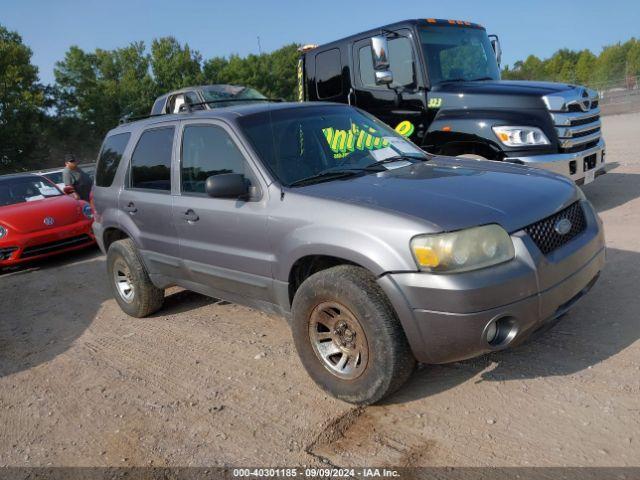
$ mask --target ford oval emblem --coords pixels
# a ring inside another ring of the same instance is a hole
[[[56,222],[55,221],[53,217],[48,216],[46,217],[45,217],[43,221],[45,225],[51,226],[52,225]]]
[[[570,232],[570,231],[572,227],[572,223],[569,219],[565,218],[562,218],[555,223],[554,228],[555,232],[559,234],[560,235],[565,235]]]

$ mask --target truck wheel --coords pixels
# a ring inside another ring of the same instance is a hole
[[[133,317],[141,318],[150,315],[161,308],[164,300],[164,290],[155,287],[151,281],[144,265],[140,259],[135,246],[131,239],[123,239],[112,243],[109,247],[107,254],[107,266],[110,283],[114,297],[123,311]]]
[[[356,404],[371,404],[394,392],[409,378],[416,364],[404,333],[390,303],[372,275],[362,268],[348,265],[341,265],[313,274],[302,283],[295,295],[292,307],[292,332],[297,351],[305,368],[314,381],[322,388],[338,398]]]

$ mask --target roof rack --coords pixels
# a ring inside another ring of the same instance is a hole
[[[120,118],[119,123],[120,125],[131,122],[149,118],[154,117],[162,116],[166,114],[150,114],[148,115],[132,116],[128,116],[126,115]]]
[[[191,112],[193,107],[202,106],[210,104],[236,102],[282,102],[286,100],[280,98],[230,98],[226,99],[221,99],[192,103],[183,103],[179,108],[179,113]],[[124,116],[120,118],[119,123],[120,125],[136,121],[154,117],[161,117],[168,114],[162,113],[160,114],[154,114],[135,116]]]

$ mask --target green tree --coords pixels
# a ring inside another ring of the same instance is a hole
[[[593,80],[599,84],[605,84],[612,81],[621,79],[625,76],[626,70],[626,60],[628,45],[626,44],[617,43],[617,44],[605,47],[603,49],[597,60]]]
[[[232,55],[228,58],[220,57],[211,58],[204,63],[203,70],[203,83],[211,84],[218,83],[227,83],[248,86],[255,88],[268,97],[283,98],[291,100],[295,98],[296,84],[296,68],[299,55],[297,44],[290,44],[272,52],[259,55],[251,54],[244,58],[237,55]]]
[[[626,72],[627,76],[634,77],[640,76],[640,40],[633,38],[629,42],[629,48],[627,53],[626,62]]]
[[[597,61],[597,57],[590,51],[585,49],[586,50],[581,51],[578,57],[575,67],[575,75],[577,83],[583,85],[589,84],[593,75],[593,71],[595,67]]]
[[[56,80],[58,117],[76,117],[82,119],[92,130],[95,136],[100,137],[118,123],[119,119],[126,115],[138,115],[148,113],[152,102],[157,93],[157,88],[150,72],[150,61],[143,42],[135,42],[126,47],[110,51],[98,49],[93,53],[87,53],[75,46],[71,47],[62,62],[57,62],[54,72]]]
[[[17,33],[8,30],[0,24],[0,171],[24,170],[28,167],[40,144],[39,125],[45,100],[44,89],[38,82],[38,72],[36,67],[31,64],[32,51],[22,43],[22,38]]]
[[[578,57],[578,53],[568,49],[561,49],[554,53],[551,58],[544,61],[544,69],[546,72],[546,78],[552,81],[570,83],[575,83],[575,67]]]
[[[511,70],[503,70],[502,75],[505,79],[520,80],[527,80],[531,79],[542,80],[548,79],[546,74],[543,62],[535,55],[531,55],[524,61],[516,61]]]
[[[182,45],[173,37],[163,37],[152,42],[151,53],[151,66],[156,86],[158,91],[163,93],[183,87],[200,83],[202,78],[201,69],[202,57],[199,52],[190,48],[188,44]]]

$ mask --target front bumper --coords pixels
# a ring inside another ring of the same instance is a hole
[[[92,219],[84,219],[71,224],[27,234],[10,234],[0,242],[0,268],[36,260],[50,256],[87,247],[95,243],[95,238],[91,229]]]
[[[532,333],[560,317],[591,288],[603,267],[605,259],[604,238],[599,220],[587,202],[583,202],[587,226],[584,232],[565,245],[545,256],[539,250],[528,235],[522,231],[512,234],[517,258],[504,264],[482,270],[452,275],[436,275],[425,273],[393,273],[381,276],[378,281],[394,306],[416,358],[423,363],[444,363],[466,359],[491,351],[519,344]],[[507,342],[491,346],[486,339],[486,328],[490,321],[504,318],[513,325],[513,334]]]
[[[589,149],[583,151],[572,153],[544,154],[546,155],[509,157],[505,158],[504,162],[521,163],[530,167],[546,169],[561,174],[570,178],[579,185],[585,183],[585,178],[593,172],[594,177],[601,175],[606,173],[605,166],[605,140],[601,138],[597,145]]]

